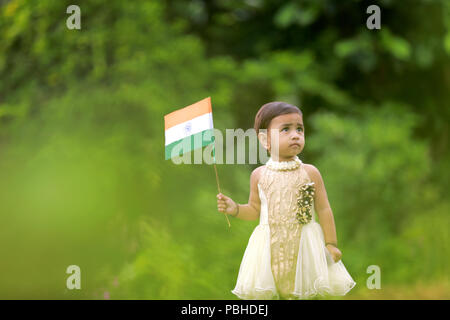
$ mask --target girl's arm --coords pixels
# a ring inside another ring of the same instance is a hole
[[[310,165],[306,165],[306,169],[311,179],[315,184],[314,207],[319,219],[319,222],[323,230],[325,243],[331,245],[327,245],[327,247],[335,259],[335,262],[339,260],[342,254],[337,248],[337,239],[334,218],[328,199],[326,191],[322,177],[318,169],[314,166],[309,164]]]
[[[230,198],[220,193],[217,195],[218,201],[218,211],[221,212],[232,215],[238,213],[236,217],[243,220],[258,220],[260,213],[260,200],[258,190],[258,183],[262,166],[254,170],[251,175],[250,180],[250,193],[249,200],[247,204],[238,204]]]

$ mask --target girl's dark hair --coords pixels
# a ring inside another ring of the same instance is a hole
[[[297,107],[288,103],[275,101],[276,102],[271,102],[263,105],[259,110],[256,115],[255,119],[254,128],[258,134],[260,129],[268,129],[269,126],[272,119],[280,115],[295,113],[302,115],[301,110]]]

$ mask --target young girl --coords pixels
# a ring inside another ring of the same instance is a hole
[[[255,117],[255,128],[260,142],[269,152],[271,157],[265,165],[259,167],[252,172],[250,180],[250,196],[247,204],[238,204],[228,197],[219,192],[217,205],[219,211],[244,220],[255,220],[259,218],[260,222],[251,235],[241,263],[236,285],[232,293],[242,299],[300,299],[309,298],[319,294],[344,295],[354,287],[355,283],[340,260],[342,255],[338,248],[334,220],[322,178],[317,168],[312,165],[303,163],[297,156],[304,148],[305,140],[302,113],[298,107],[282,102],[271,102],[262,106]],[[320,225],[314,220],[317,213]]]

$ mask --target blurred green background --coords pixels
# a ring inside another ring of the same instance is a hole
[[[286,0],[209,1],[205,0],[142,1],[94,0],[80,2],[82,30],[69,30],[66,25],[68,1],[1,0],[0,13],[0,299],[236,299],[231,293],[250,234],[258,222],[233,219],[229,230],[225,217],[216,211],[216,181],[212,165],[176,165],[164,159],[164,115],[211,95],[215,128],[251,128],[260,105],[277,99],[298,105],[304,113],[306,146],[299,158],[321,170],[335,218],[344,263],[358,285],[343,299],[450,299],[449,199],[450,37],[450,2],[443,0],[380,1]],[[222,191],[242,204],[248,200],[250,174],[255,165],[217,165]],[[373,3],[381,7],[381,30],[366,29],[366,8]],[[81,267],[81,290],[66,289],[66,268],[73,264]],[[381,268],[381,290],[369,290],[366,285],[370,264]]]

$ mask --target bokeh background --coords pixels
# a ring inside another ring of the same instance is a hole
[[[216,211],[216,181],[212,165],[176,165],[164,159],[164,114],[211,96],[215,128],[252,128],[256,111],[266,102],[280,100],[298,105],[304,113],[307,145],[299,158],[321,170],[336,221],[337,232],[344,263],[358,285],[344,299],[450,299],[449,199],[450,37],[450,2],[443,0],[373,1],[293,0],[283,1],[265,0],[223,1],[216,0],[128,1],[114,0],[52,1],[1,0],[0,5],[0,299],[236,299],[231,293],[250,234],[258,222],[233,219],[229,229],[225,217]],[[223,192],[242,204],[248,200],[250,174],[255,165],[217,165]],[[73,264],[81,267],[81,290],[66,289],[66,268]],[[68,30],[66,8],[73,3],[81,7],[81,30]],[[368,30],[366,8],[373,3],[381,7],[381,30]],[[381,290],[369,290],[366,285],[370,264],[381,268]]]

